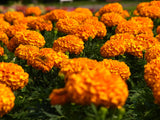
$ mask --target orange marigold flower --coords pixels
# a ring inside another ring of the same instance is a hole
[[[41,70],[44,72],[47,72],[51,70],[54,65],[57,66],[61,64],[62,61],[63,63],[63,60],[67,59],[67,56],[63,57],[65,56],[62,56],[62,54],[56,52],[51,48],[44,48],[40,49],[40,50],[38,54],[33,54],[35,55],[29,56],[31,57],[27,59],[27,64],[32,66],[32,67],[36,69]]]
[[[11,38],[8,45],[7,44],[7,49],[8,47],[9,51],[13,52],[17,46],[18,47],[20,44],[27,45],[31,45],[36,46],[40,48],[44,46],[45,44],[45,40],[43,36],[38,32],[29,30],[23,30],[25,31],[18,32],[14,35],[15,36]]]
[[[106,41],[104,45],[100,48],[100,54],[104,57],[109,57],[107,58],[112,57],[113,57],[124,54],[126,50],[126,44],[125,40],[121,39],[120,40],[112,39],[107,41]]]
[[[4,53],[4,48],[2,47],[0,47],[0,55],[1,57]]]
[[[151,3],[147,2],[141,2],[137,5],[136,10],[139,12],[142,7],[150,6],[148,5]]]
[[[38,17],[34,16],[28,16],[26,17],[25,17],[21,19],[17,19],[13,21],[13,25],[21,24],[26,25],[29,24],[27,23],[33,20],[38,19]]]
[[[26,60],[30,58],[28,57],[32,57],[34,54],[38,54],[39,52],[39,48],[37,46],[27,45],[20,44],[15,50],[14,52],[15,56],[19,57],[21,59]]]
[[[160,1],[150,1],[149,4],[151,6],[155,6],[160,7]]]
[[[132,21],[137,23],[141,25],[143,26],[141,27],[145,27],[146,29],[146,27],[152,29],[153,29],[153,25],[154,27],[152,19],[148,17],[142,17],[138,16],[140,17],[130,17],[132,18],[128,21]]]
[[[139,13],[137,9],[136,9],[133,11],[133,15],[138,16],[139,16]]]
[[[47,31],[51,31],[53,27],[52,22],[50,20],[46,20],[44,19],[39,17],[39,18],[29,21],[27,25],[30,29],[42,31],[46,31],[45,30]]]
[[[24,18],[24,16],[23,12],[15,11],[11,11],[13,12],[9,11],[5,13],[4,14],[4,19],[11,24],[12,24],[14,20]]]
[[[83,13],[89,16],[93,16],[93,14],[91,10],[87,8],[83,8],[79,7],[75,9],[74,8],[74,12]]]
[[[94,60],[87,58],[80,57],[78,58],[69,59],[67,60],[62,63],[60,69],[61,67],[60,73],[62,73],[67,76],[68,75],[73,74],[71,73],[76,73],[80,72],[85,69],[87,69],[91,70],[95,68],[98,64],[97,60]]]
[[[37,16],[41,15],[41,9],[39,7],[35,6],[33,7],[28,7],[25,11],[25,15],[28,16],[33,15]]]
[[[156,29],[156,33],[159,34],[160,34],[160,25],[158,25]]]
[[[113,12],[116,13],[122,13],[123,11],[123,6],[119,3],[115,2],[117,3],[111,3],[107,4],[101,8],[100,8],[98,12],[99,12],[100,16],[102,16],[102,14],[107,13]]]
[[[152,86],[152,90],[154,98],[154,103],[160,105],[160,93],[159,95],[160,89],[160,81],[156,81],[154,85]]]
[[[157,58],[152,60],[144,66],[144,78],[147,84],[150,88],[154,88],[153,87],[156,83],[160,81],[160,57]]]
[[[74,19],[70,18],[66,18],[64,19],[59,19],[56,23],[56,28],[58,28],[58,31],[66,34],[72,33],[73,29],[79,26],[79,23]]]
[[[143,46],[145,50],[157,44],[158,43],[159,43],[158,39],[154,37],[150,36],[146,34],[140,34],[136,36],[134,40],[138,42],[139,44],[139,45]]]
[[[27,85],[29,77],[29,74],[25,72],[24,72],[23,68],[19,65],[18,64],[10,63],[1,62],[0,65],[0,83],[3,83],[10,87],[13,90],[21,89],[26,85]]]
[[[75,35],[84,40],[84,41],[88,41],[89,36],[90,37],[93,39],[94,39],[97,33],[97,29],[92,25],[83,24],[75,28],[72,32],[72,33],[69,34]]]
[[[14,106],[15,97],[14,94],[11,89],[4,84],[1,84],[0,82],[0,117],[1,117],[11,111]]]
[[[0,13],[0,19],[3,20],[4,20],[4,13]]]
[[[147,27],[141,27],[141,28],[138,33],[137,35],[141,34],[145,34],[152,37],[154,36],[154,34],[152,30],[153,29],[151,29]]]
[[[101,16],[98,10],[94,15],[96,17],[97,17]]]
[[[153,46],[146,50],[145,55],[145,59],[148,61],[146,62],[150,62],[150,61],[157,58],[158,57],[160,57],[160,43],[158,44],[157,44]]]
[[[58,51],[56,52],[60,51],[64,53],[68,51],[69,52],[72,54],[79,54],[83,51],[84,47],[84,43],[83,40],[78,37],[74,35],[69,35],[61,37],[60,37],[56,40],[54,41],[53,46],[53,50]]]
[[[99,62],[101,64],[112,73],[120,75],[122,79],[126,81],[127,80],[128,80],[130,75],[131,75],[130,69],[127,65],[127,64],[124,63],[126,62],[121,62],[117,60],[107,59],[103,59],[103,61]]]
[[[5,33],[6,33],[9,38],[11,38],[17,33],[15,32],[20,32],[26,30],[27,30],[28,26],[27,28],[27,25],[20,24],[18,25],[12,25],[8,28],[7,28]]]
[[[119,75],[111,74],[108,70],[104,69],[101,69],[97,70],[89,70],[91,71],[85,70],[77,74],[73,74],[69,76],[68,75],[68,80],[65,86],[65,88],[57,89],[53,90],[49,97],[52,105],[61,104],[63,104],[69,102],[73,102],[77,104],[85,105],[89,105],[92,103],[96,105],[97,106],[103,106],[109,108],[114,107],[120,108],[124,105],[126,100],[128,96],[128,89],[127,84],[123,81]]]
[[[107,27],[111,27],[119,25],[118,24],[126,21],[126,19],[121,16],[121,15],[117,13],[111,12],[112,13],[107,13],[103,14],[101,18],[100,17],[100,21],[104,23]]]
[[[121,14],[122,17],[126,18],[130,17],[130,13],[126,10],[123,10],[123,12]]]
[[[160,18],[160,7],[154,6],[144,6],[146,7],[142,7],[139,11],[140,16],[148,17],[153,19]]]
[[[1,22],[0,27],[0,31],[6,32],[6,29],[10,27],[10,23],[7,22],[3,20],[0,20],[0,24]]]
[[[67,15],[68,12],[64,10],[60,9],[55,9],[46,14],[45,19],[46,19],[56,22],[60,19],[63,19],[68,17],[68,13]]]
[[[95,19],[87,19],[82,23],[85,24],[90,24],[94,26],[97,31],[96,37],[102,38],[106,36],[107,32],[107,31],[106,27],[104,23],[99,21]]]
[[[0,41],[5,45],[7,45],[9,43],[9,39],[6,33],[2,31],[0,31]]]

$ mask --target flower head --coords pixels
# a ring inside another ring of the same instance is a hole
[[[36,16],[40,16],[41,14],[41,9],[39,7],[33,6],[35,7],[30,7],[26,8],[25,13],[26,16],[35,15]]]
[[[88,8],[84,8],[78,7],[79,8],[75,8],[74,11],[75,12],[79,13],[83,13],[89,16],[93,16],[93,15],[92,11]]]
[[[9,39],[6,33],[2,31],[0,31],[0,41],[5,45],[7,45],[9,43]]]
[[[2,47],[0,47],[0,55],[1,57],[4,53],[4,48]]]
[[[6,32],[7,28],[11,27],[10,26],[10,23],[6,22],[8,21],[0,20],[0,24],[1,22],[0,27],[0,31]]]
[[[53,46],[53,50],[58,51],[56,52],[60,51],[64,53],[68,51],[69,52],[72,54],[79,54],[83,51],[84,47],[84,43],[83,40],[78,37],[74,35],[69,35],[61,37],[60,37],[56,40],[54,41]]]
[[[19,65],[18,64],[10,63],[1,62],[0,65],[0,83],[6,84],[8,86],[13,90],[21,89],[26,85],[27,85],[29,77],[29,74],[25,72],[24,72],[23,68]]]
[[[1,117],[11,111],[14,106],[15,97],[14,94],[11,89],[4,84],[1,84],[0,82],[0,117]]]

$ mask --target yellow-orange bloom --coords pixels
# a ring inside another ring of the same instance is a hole
[[[160,93],[159,95],[160,91],[160,81],[156,81],[154,85],[152,87],[152,91],[154,98],[154,103],[160,105]]]
[[[133,15],[138,16],[139,16],[139,13],[137,9],[136,9],[133,11]]]
[[[126,19],[119,14],[117,13],[112,12],[110,13],[104,13],[100,19],[100,21],[104,23],[107,27],[110,27],[117,26],[119,23],[126,22]]]
[[[155,36],[160,42],[160,34],[159,34]]]
[[[143,27],[147,28],[145,27],[152,29],[153,29],[153,22],[151,18],[147,17],[142,17],[138,16],[140,17],[130,17],[132,18],[128,21],[132,21],[137,23],[141,25],[143,26],[141,27]]]
[[[45,45],[45,41],[43,36],[38,32],[29,30],[25,30],[25,31],[18,32],[14,35],[15,36],[11,38],[8,45],[7,44],[7,49],[8,47],[9,51],[13,52],[17,46],[18,47],[20,44],[27,45],[31,45],[36,46],[40,48],[44,46]]]
[[[21,89],[26,85],[27,85],[29,77],[29,74],[25,72],[24,72],[23,68],[19,65],[18,64],[10,63],[1,62],[0,65],[0,83],[3,83],[10,87],[13,90]]]
[[[160,34],[160,25],[158,25],[156,29],[156,33],[159,34]]]
[[[75,35],[82,39],[84,40],[82,41],[88,41],[89,36],[90,37],[93,39],[94,39],[97,33],[97,29],[92,25],[83,24],[75,28],[72,32],[72,33],[69,34]]]
[[[2,31],[0,31],[0,41],[5,45],[7,45],[9,43],[9,39],[6,33]]]
[[[39,7],[33,6],[35,7],[28,7],[25,11],[25,15],[28,16],[32,15],[39,16],[41,15],[41,9]]]
[[[0,13],[0,19],[3,20],[4,20],[4,13]]]
[[[83,13],[89,16],[93,16],[93,14],[91,10],[87,8],[83,8],[79,7],[75,9],[74,8],[74,12],[81,13]]]
[[[126,10],[123,10],[123,12],[121,14],[122,17],[126,18],[130,17],[130,13]]]
[[[152,60],[144,66],[144,78],[147,84],[150,88],[154,88],[153,87],[156,83],[160,81],[160,57],[157,58]]]
[[[102,16],[102,14],[107,13],[113,12],[116,13],[122,13],[123,11],[123,6],[119,3],[115,2],[117,3],[111,3],[107,4],[101,8],[98,10],[100,11],[98,11],[100,16]]]
[[[1,117],[11,111],[14,106],[15,97],[14,94],[11,89],[4,84],[1,84],[0,82],[0,117]]]
[[[149,4],[151,6],[155,6],[160,7],[160,1],[150,1]]]
[[[0,20],[0,24],[1,22],[0,27],[0,31],[6,32],[6,29],[10,27],[10,23],[7,22],[3,20]]]
[[[39,52],[39,48],[37,46],[27,45],[20,44],[15,50],[14,52],[15,56],[19,57],[21,59],[26,60],[30,58],[28,57],[32,57],[34,54],[38,54]]]
[[[54,65],[55,65],[55,67],[59,66],[63,61],[64,60],[65,62],[65,59],[68,59],[67,55],[61,54],[56,52],[51,48],[44,48],[40,49],[39,53],[34,54],[27,59],[27,64],[32,66],[32,67],[36,69],[41,70],[44,72],[47,72],[51,70]]]
[[[14,20],[19,19],[25,18],[24,17],[24,16],[23,12],[16,11],[10,12],[12,11],[7,11],[9,12],[4,13],[4,19],[11,24],[12,24]]]
[[[68,51],[69,52],[72,54],[79,54],[83,51],[84,47],[84,43],[83,40],[78,37],[74,35],[69,35],[61,37],[60,37],[56,40],[54,41],[53,46],[53,50],[58,51],[56,52],[60,51],[64,53]]]
[[[103,59],[103,61],[99,62],[101,64],[112,73],[120,75],[121,77],[124,81],[128,80],[131,74],[130,69],[125,62],[121,62],[117,60],[107,59]]]
[[[77,74],[73,74],[69,76],[68,75],[68,80],[66,84],[65,88],[57,89],[53,90],[49,97],[52,105],[61,104],[63,104],[69,102],[73,102],[77,104],[85,105],[89,105],[92,103],[96,105],[97,106],[103,106],[109,108],[114,107],[120,108],[124,105],[126,100],[128,96],[128,89],[127,84],[123,81],[119,75],[112,74],[107,70],[102,68],[98,70],[85,70]]]
[[[146,50],[145,55],[145,59],[148,61],[146,62],[150,62],[152,60],[158,58],[156,57],[160,57],[160,43],[158,44],[157,44]]]
[[[4,48],[2,47],[0,47],[0,55],[1,57],[4,53]]]
[[[9,38],[11,38],[17,33],[15,32],[20,32],[26,30],[27,30],[28,27],[26,25],[20,24],[18,25],[12,25],[8,28],[7,28],[5,33],[6,33]]]
[[[45,30],[47,31],[51,31],[53,27],[52,22],[50,20],[46,20],[44,19],[39,17],[39,18],[29,21],[27,25],[30,29],[42,31],[46,31]]]
[[[66,34],[72,33],[72,32],[74,29],[75,28],[79,26],[79,23],[74,19],[70,18],[66,18],[64,19],[59,19],[56,23],[56,28],[58,28],[58,31]]]

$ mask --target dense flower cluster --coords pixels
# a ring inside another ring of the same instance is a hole
[[[35,7],[30,7],[26,8],[25,13],[26,16],[32,16],[30,15],[40,16],[41,14],[41,9],[39,7],[33,6]]]
[[[84,47],[84,43],[83,40],[78,37],[74,35],[69,35],[61,37],[60,37],[56,40],[54,41],[53,45],[53,49],[58,52],[59,51],[63,52],[64,53],[68,51],[69,53],[74,54],[79,54],[83,51]]]
[[[13,90],[21,89],[28,83],[29,75],[28,73],[24,72],[23,68],[19,65],[18,64],[10,63],[1,62],[0,65],[0,83],[6,84],[8,86]]]
[[[2,31],[0,31],[0,41],[5,45],[7,45],[9,43],[9,39],[6,33]]]
[[[23,30],[25,31],[17,32],[10,40],[8,45],[7,43],[7,47],[12,53],[16,48],[17,47],[21,44],[26,45],[33,45],[39,47],[43,47],[45,45],[45,41],[43,36],[38,32],[29,30]]]
[[[0,117],[1,117],[6,114],[10,111],[11,111],[14,106],[15,97],[14,94],[11,89],[4,84],[1,84],[0,82]]]
[[[111,12],[109,13],[105,13],[101,16],[100,21],[101,21],[108,27],[113,27],[118,25],[119,23],[126,22],[126,19],[119,14],[117,13]]]
[[[7,22],[3,20],[0,20],[0,24],[1,22],[0,27],[0,31],[4,31],[5,32],[7,28],[11,27],[10,26],[10,23]]]
[[[79,24],[75,19],[71,18],[66,18],[64,19],[59,19],[56,23],[56,28],[58,28],[58,31],[63,33],[68,34],[72,33],[73,29],[74,29],[79,26]]]
[[[13,24],[13,22],[14,20],[24,18],[24,16],[23,12],[13,11],[14,12],[9,11],[5,13],[4,14],[4,19],[11,24]]]
[[[35,55],[33,54],[38,54],[39,52],[39,48],[37,46],[27,45],[20,44],[15,50],[14,52],[15,56],[19,57],[21,59],[26,60],[33,56]]]
[[[66,102],[72,102],[83,105],[89,105],[92,103],[93,103],[97,106],[104,106],[108,108],[112,107],[116,107],[119,108],[123,106],[128,96],[128,88],[126,84],[121,78],[119,75],[112,74],[107,70],[105,68],[101,68],[98,70],[85,70],[79,73],[68,76],[68,78],[65,88],[58,89],[54,89],[50,95],[49,97],[52,105],[68,103]]]
[[[155,45],[150,48],[146,50],[145,55],[145,59],[148,61],[146,62],[150,62],[150,61],[157,58],[158,57],[160,57],[160,44],[157,44]]]
[[[53,27],[52,22],[50,20],[46,20],[44,19],[39,17],[39,18],[29,21],[27,25],[30,29],[42,31],[46,31],[45,30],[47,31],[51,31]]]
[[[127,65],[127,64],[124,63],[126,62],[121,62],[117,60],[107,59],[102,59],[104,60],[99,63],[101,64],[112,73],[120,75],[122,79],[126,81],[127,80],[128,80],[131,74],[130,69]]]

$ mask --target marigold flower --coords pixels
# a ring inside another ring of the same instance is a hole
[[[24,72],[23,68],[19,65],[18,64],[10,63],[1,62],[0,65],[0,83],[4,83],[5,84],[11,88],[13,90],[21,89],[28,83],[29,75],[28,73]]]
[[[35,7],[30,7],[26,8],[25,13],[26,16],[35,15],[36,16],[40,16],[41,14],[41,9],[39,7],[33,6]]]
[[[160,7],[154,6],[144,6],[146,7],[142,7],[139,11],[140,16],[148,17],[153,19],[160,18]]]
[[[152,92],[154,97],[154,103],[160,105],[160,93],[159,95],[160,89],[160,82],[158,81],[156,81],[152,88]]]
[[[74,12],[83,13],[89,16],[93,16],[93,14],[91,10],[87,8],[83,8],[79,7],[77,8],[76,9],[75,7]]]
[[[127,84],[123,81],[119,75],[111,74],[108,70],[104,69],[101,69],[97,70],[89,70],[91,71],[85,70],[77,74],[73,74],[69,76],[68,75],[68,80],[65,86],[65,88],[58,89],[54,89],[50,95],[49,97],[52,105],[61,104],[63,104],[69,102],[73,102],[77,104],[85,105],[89,105],[92,103],[96,105],[97,106],[103,106],[108,108],[113,107],[121,108],[125,103],[126,100],[128,96],[128,89]]]
[[[4,20],[4,13],[0,13],[0,19],[3,20]]]
[[[89,24],[94,25],[94,26],[97,31],[96,37],[102,38],[106,36],[107,32],[107,30],[105,24],[103,22],[93,19],[87,19],[82,23],[85,24]]]
[[[122,17],[126,18],[130,17],[130,13],[126,10],[123,10],[123,12],[121,14]]]
[[[0,47],[0,55],[1,57],[4,53],[4,48],[2,47]]]
[[[156,29],[156,33],[159,34],[160,34],[160,25],[158,25]]]
[[[2,31],[0,31],[0,41],[5,45],[7,45],[9,43],[9,39],[6,33]]]
[[[101,64],[112,73],[120,75],[122,79],[126,81],[127,80],[128,80],[130,75],[131,75],[130,69],[127,65],[127,64],[124,63],[126,62],[121,62],[117,60],[107,59],[102,59],[104,60],[99,63]]]
[[[151,6],[155,6],[160,7],[160,1],[150,1],[149,4]]]
[[[56,52],[51,48],[43,48],[41,49],[40,49],[39,53],[35,54],[34,54],[27,59],[27,64],[32,66],[34,68],[40,70],[42,70],[42,72],[47,72],[51,70],[54,65],[57,67],[57,66],[61,64],[62,61],[63,63],[63,60],[67,59],[67,56],[63,57],[65,56],[62,56],[62,54]]]
[[[76,73],[80,72],[85,69],[87,69],[91,70],[95,68],[98,64],[97,60],[94,60],[87,58],[80,57],[78,58],[69,59],[65,61],[61,64],[60,70],[61,68],[60,73],[62,73],[67,76],[68,75],[73,74],[71,73]]]
[[[29,16],[25,17],[21,19],[17,19],[13,21],[13,25],[21,24],[26,25],[31,21],[39,18],[39,17],[32,16]]]
[[[45,19],[46,19],[56,22],[60,19],[68,18],[68,13],[67,15],[68,12],[64,10],[60,9],[55,9],[46,14]]]
[[[160,57],[160,44],[157,44],[153,46],[146,50],[145,55],[145,59],[148,61],[146,62],[150,62],[152,60],[158,58],[156,57]]]
[[[82,41],[88,41],[89,36],[90,37],[93,39],[94,39],[97,33],[97,29],[92,25],[89,25],[83,24],[79,26],[74,29],[71,34],[74,35],[78,36],[80,38],[84,40]]]
[[[117,13],[111,12],[112,13],[107,13],[103,14],[101,18],[100,17],[100,21],[104,23],[107,27],[111,27],[119,25],[118,24],[126,21],[126,19],[121,16],[121,15]]]
[[[23,12],[15,11],[11,11],[13,12],[9,11],[5,13],[4,14],[4,19],[11,24],[12,24],[14,20],[19,19],[25,18],[24,17],[24,16]]]
[[[15,56],[19,57],[21,59],[26,60],[30,58],[28,57],[32,57],[34,54],[38,54],[39,52],[39,48],[37,46],[27,45],[20,44],[15,50],[14,52]]]
[[[7,44],[7,49],[8,47],[9,51],[13,52],[17,46],[18,47],[20,44],[27,45],[31,45],[36,46],[40,48],[44,46],[45,45],[45,41],[43,36],[38,32],[29,30],[23,30],[25,31],[17,32],[16,33],[14,36],[14,37],[11,38],[8,45]]]
[[[133,12],[133,15],[138,16],[139,16],[139,14],[138,10],[135,9]]]
[[[1,22],[0,27],[0,31],[6,32],[6,29],[10,27],[10,23],[7,22],[3,20],[0,20],[0,24]]]
[[[100,8],[98,12],[99,12],[100,16],[102,16],[102,14],[107,13],[113,12],[116,13],[122,13],[123,11],[123,6],[119,3],[115,2],[117,3],[111,3],[107,4],[101,8]]]
[[[141,34],[145,34],[152,37],[154,36],[154,34],[152,30],[153,29],[151,29],[147,27],[141,27],[141,28],[138,33],[137,35]]]
[[[139,12],[142,7],[150,6],[148,5],[151,3],[147,2],[141,2],[137,5],[136,10]]]
[[[17,33],[15,32],[20,32],[26,30],[27,30],[28,26],[27,28],[27,25],[20,24],[18,25],[12,25],[8,28],[7,28],[5,33],[6,33],[9,38],[11,38]]]
[[[160,57],[159,57],[155,59],[154,59],[147,63],[144,67],[144,78],[147,84],[150,88],[154,88],[153,87],[158,81],[159,83],[160,77]]]
[[[14,106],[15,97],[14,94],[11,89],[4,84],[1,84],[0,82],[0,117],[4,117],[2,116],[4,115],[11,111]]]
[[[64,19],[59,19],[56,23],[56,28],[58,28],[58,31],[64,33],[68,34],[71,33],[72,33],[73,29],[79,26],[79,23],[74,19],[70,18],[66,18]]]
[[[30,29],[42,31],[46,31],[45,30],[47,31],[51,31],[53,27],[52,22],[50,20],[46,20],[44,19],[39,17],[39,18],[29,21],[27,25]]]
[[[60,51],[64,53],[68,51],[69,52],[72,54],[79,54],[83,51],[84,47],[84,43],[83,40],[78,37],[74,35],[69,35],[61,37],[60,37],[56,40],[54,41],[53,46],[53,50],[58,51],[56,52]]]
[[[125,40],[120,40],[122,39],[118,40],[112,39],[107,41],[106,41],[104,45],[100,48],[100,54],[104,57],[109,57],[107,58],[112,57],[113,57],[124,54],[126,50],[126,44]]]
[[[141,25],[143,26],[141,27],[143,27],[147,28],[145,27],[152,29],[153,29],[153,22],[151,18],[147,17],[142,17],[138,16],[140,17],[130,17],[132,18],[128,21],[132,21],[137,23]]]

